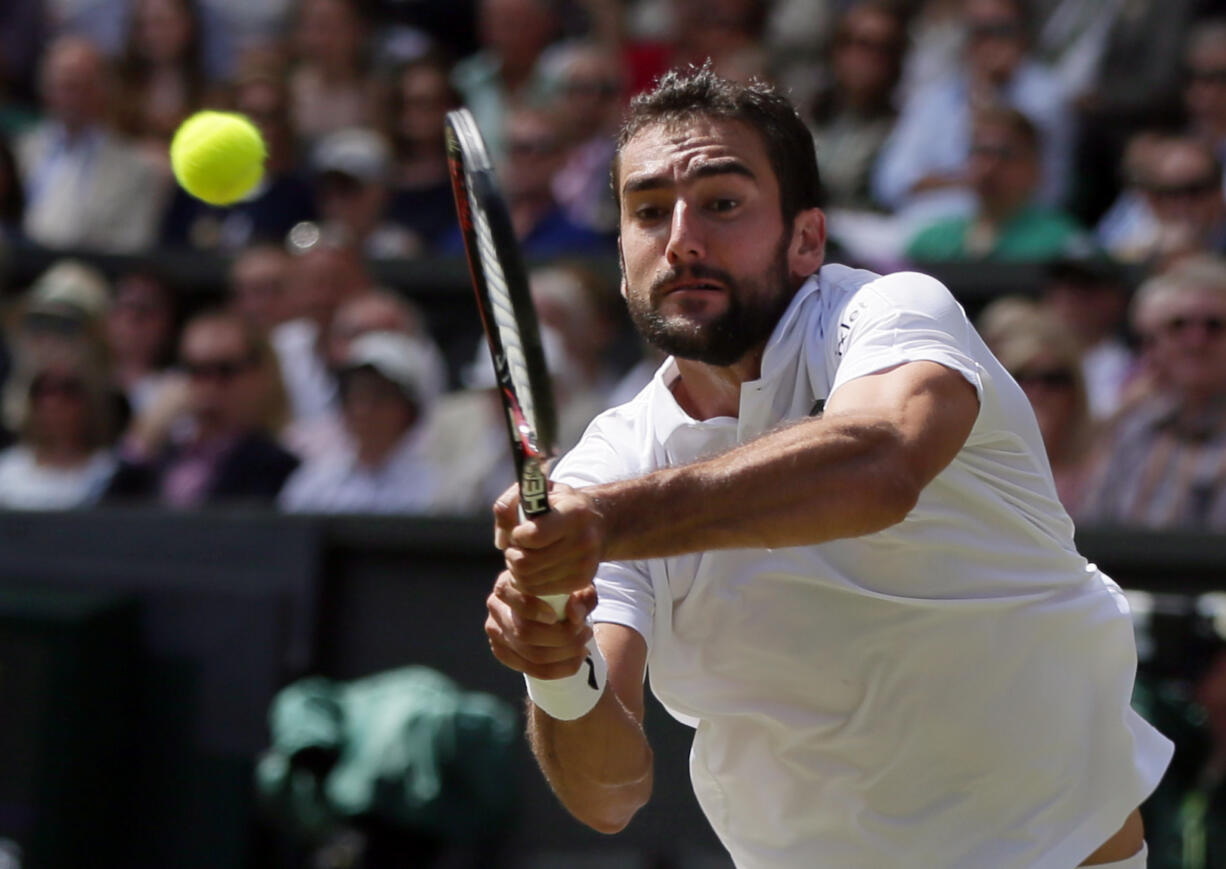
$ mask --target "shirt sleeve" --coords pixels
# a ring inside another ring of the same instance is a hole
[[[846,382],[910,362],[931,361],[957,371],[974,387],[981,401],[983,397],[982,369],[971,354],[973,329],[964,312],[944,285],[927,275],[903,272],[883,277],[866,285],[852,297],[841,314],[831,362],[835,371],[831,395]]]
[[[593,622],[615,623],[631,628],[640,634],[650,647],[654,613],[654,593],[649,570],[645,562],[604,562],[599,565],[595,582],[599,601],[592,615]],[[578,445],[561,459],[551,474],[552,480],[577,488],[629,478],[639,473],[626,462],[620,452],[632,448],[634,435],[632,427],[609,424],[605,417],[600,417],[591,425]]]

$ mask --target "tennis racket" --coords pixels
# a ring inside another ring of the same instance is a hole
[[[462,108],[447,113],[445,127],[449,172],[477,303],[494,368],[516,470],[522,515],[531,517],[549,512],[547,465],[552,456],[556,427],[556,413],[537,320],[523,261],[485,144],[470,112]],[[561,619],[567,598],[565,594],[544,596]]]

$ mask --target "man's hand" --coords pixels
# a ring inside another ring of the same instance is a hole
[[[604,517],[593,498],[564,484],[555,484],[549,494],[550,512],[524,521],[519,519],[517,489],[508,489],[494,505],[496,525],[495,543],[504,553],[506,566],[516,590],[531,595],[570,594],[590,587],[606,549],[606,529]]]
[[[522,592],[516,588],[509,571],[504,571],[499,576],[487,603],[488,614],[485,627],[493,655],[507,667],[536,678],[549,680],[567,677],[578,671],[588,654],[586,644],[592,636],[592,628],[586,624],[586,617],[596,604],[596,590],[591,585],[571,595],[567,603],[564,620],[559,621],[550,605],[539,598]]]

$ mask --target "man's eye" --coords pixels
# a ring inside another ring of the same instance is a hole
[[[718,212],[725,212],[733,210],[739,204],[738,200],[730,198],[718,198],[711,201],[708,207],[710,210]]]
[[[634,214],[637,219],[642,220],[655,220],[661,218],[664,213],[664,209],[656,205],[645,204],[639,206],[634,209]]]

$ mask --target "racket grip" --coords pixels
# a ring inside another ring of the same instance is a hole
[[[565,608],[569,595],[565,594],[553,594],[551,595],[542,595],[540,598],[551,606],[559,620],[565,619]]]

